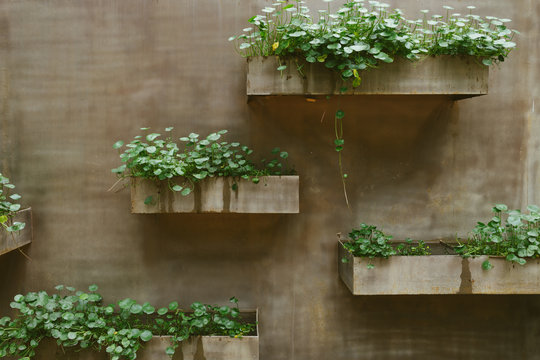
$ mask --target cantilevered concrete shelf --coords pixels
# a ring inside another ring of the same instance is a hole
[[[455,294],[460,292],[461,282],[460,276],[462,268],[462,259],[457,255],[405,256],[393,256],[387,259],[379,258],[374,259],[355,257],[344,248],[343,244],[340,240],[338,251],[339,274],[353,295],[408,295],[431,294]],[[374,269],[368,269],[367,264],[374,264]],[[346,262],[341,261],[346,258]]]
[[[16,213],[12,219],[12,221],[17,222],[25,222],[25,228],[21,231],[9,233],[3,229],[0,229],[0,255],[4,254],[28,244],[32,242],[32,212],[31,208],[26,208],[28,209],[21,210]]]
[[[540,259],[527,259],[527,263],[523,265],[506,261],[506,259],[501,257],[496,257],[480,256],[480,257],[466,259],[468,260],[471,279],[471,292],[474,294],[540,294]],[[489,270],[484,270],[481,265],[485,260],[489,260],[493,267]]]
[[[338,263],[340,277],[354,295],[400,295],[443,294],[540,294],[540,259],[528,259],[525,265],[508,262],[504,258],[483,256],[464,259],[457,255],[401,256],[393,256],[387,259],[379,258],[372,259],[355,257],[346,250],[341,240],[338,244]],[[493,266],[491,270],[483,270],[482,263],[488,259]],[[368,269],[367,264],[374,264],[374,269]]]
[[[286,62],[288,67],[282,72],[276,70],[279,65],[276,57],[256,57],[247,59],[248,66],[247,75],[247,96],[299,95],[447,95],[454,99],[459,99],[488,94],[488,82],[489,68],[472,56],[439,56],[427,58],[414,62],[399,58],[392,63],[382,64],[378,68],[359,72],[362,80],[360,87],[353,88],[350,82],[344,83],[337,73],[326,68],[320,63],[306,63],[302,69],[304,77],[298,72],[296,64],[291,61]],[[347,87],[346,91],[342,93],[342,87]]]
[[[146,214],[159,213],[290,213],[299,213],[299,176],[269,176],[260,178],[259,184],[254,184],[251,180],[237,179],[226,177],[207,178],[195,184],[194,191],[187,197],[171,190],[167,181],[156,182],[148,179],[132,178],[131,191],[132,213]],[[172,179],[178,184],[183,184],[184,179]],[[232,190],[235,183],[237,190]]]

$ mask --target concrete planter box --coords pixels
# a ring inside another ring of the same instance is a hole
[[[240,338],[234,338],[223,336],[197,336],[189,339],[181,343],[172,359],[193,360],[205,359],[206,360],[259,360],[259,341],[258,336],[247,336]],[[165,352],[166,348],[172,345],[170,337],[155,337],[142,348],[138,352],[137,360],[170,360],[170,358]]]
[[[259,345],[258,326],[255,326],[255,335],[238,338],[233,338],[226,336],[198,336],[190,338],[179,345],[172,360],[258,360],[259,358]],[[63,349],[56,345],[55,341],[51,339],[47,339],[42,341],[37,349],[35,359],[40,360],[60,359],[63,360],[108,360],[110,356],[104,351],[99,352],[89,349],[85,349],[80,351],[76,351],[72,349]],[[166,348],[171,346],[171,337],[165,336],[156,336],[144,344],[137,352],[137,360],[171,360],[171,358],[165,352]],[[258,315],[256,311],[242,313],[244,319],[250,322],[256,321]]]
[[[167,181],[158,182],[140,178],[132,178],[131,185],[131,191],[132,213],[146,214],[159,213],[299,213],[299,176],[269,176],[260,178],[260,182],[256,184],[249,180],[228,178],[208,178],[196,184],[193,192],[187,196],[183,196],[179,193],[170,190]],[[147,205],[143,202],[151,195],[153,202]],[[237,182],[237,190],[232,190],[232,185]],[[178,184],[183,183],[182,179],[177,179]]]
[[[341,94],[356,95],[448,95],[455,99],[484,95],[488,93],[488,82],[489,68],[481,64],[476,58],[467,56],[438,56],[431,57],[415,62],[400,58],[389,64],[381,64],[379,68],[361,72],[362,84],[354,90],[350,82],[344,83],[338,74],[319,63],[306,63],[302,70],[305,75],[305,79],[300,75],[294,62],[288,61],[287,68],[282,74],[276,70],[278,66],[276,57],[256,57],[247,59],[247,96],[282,95],[337,95]],[[340,90],[344,85],[349,89],[344,94]]]
[[[26,224],[24,229],[18,232],[9,233],[3,229],[0,229],[0,255],[4,254],[28,244],[32,242],[33,235],[32,230],[32,213],[31,208],[26,208],[28,209],[21,210],[16,213],[12,219],[14,221],[23,222]]]
[[[338,260],[340,277],[354,295],[407,295],[430,294],[453,294],[460,293],[462,266],[462,258],[454,255],[408,256],[393,256],[388,259],[378,258],[371,259],[355,257],[346,250],[340,240],[338,247]],[[369,263],[375,265],[373,269],[366,268]],[[346,258],[349,262],[343,263],[342,258]]]
[[[509,262],[501,257],[482,256],[464,259],[456,255],[404,256],[393,256],[388,259],[377,258],[373,259],[354,257],[343,247],[341,240],[338,245],[338,260],[340,277],[354,295],[402,295],[425,294],[540,294],[540,259],[528,259],[524,266]],[[481,265],[488,258],[493,267],[489,270],[484,270]],[[370,269],[366,268],[369,263],[373,264],[376,268]],[[343,263],[341,258],[346,258],[349,262]]]
[[[471,281],[471,290],[473,294],[540,294],[540,259],[527,259],[527,263],[524,265],[508,262],[504,258],[496,257],[481,256],[474,258],[468,258]],[[481,264],[488,259],[493,266],[491,270],[483,270]]]

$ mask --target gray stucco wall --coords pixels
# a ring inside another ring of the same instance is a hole
[[[175,299],[186,305],[197,300],[219,304],[236,295],[244,308],[260,308],[261,359],[539,359],[540,309],[539,296],[457,296],[353,297],[337,276],[336,232],[346,233],[360,222],[375,223],[398,238],[435,239],[466,235],[476,221],[488,218],[491,205],[501,201],[516,209],[540,201],[538,189],[540,119],[534,104],[539,108],[540,2],[532,0],[474,1],[480,14],[513,18],[512,26],[523,33],[508,61],[490,72],[490,95],[452,103],[440,97],[344,97],[310,103],[298,96],[255,100],[247,104],[245,94],[245,62],[233,50],[226,37],[242,30],[248,18],[270,1],[208,0],[5,0],[0,2],[0,170],[11,177],[26,204],[34,209],[34,243],[27,250],[31,262],[17,252],[0,257],[0,309],[7,314],[10,299],[18,292],[52,288],[61,282],[82,288],[96,282],[108,302],[127,297],[160,305]],[[109,168],[118,166],[118,155],[110,146],[118,139],[130,140],[142,125],[161,131],[165,126],[175,126],[175,136],[193,132],[204,134],[226,127],[230,138],[246,143],[262,154],[277,146],[287,150],[301,177],[300,215],[131,215],[129,192],[105,192],[116,181]],[[344,165],[349,175],[348,188],[353,210],[344,205],[333,142],[332,113],[339,107],[346,111]],[[398,4],[410,17],[423,7],[439,11],[442,2],[406,0]],[[446,2],[462,12],[468,3],[456,0]]]

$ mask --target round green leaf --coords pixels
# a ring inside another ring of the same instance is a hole
[[[120,141],[115,142],[113,146],[114,149],[118,149],[124,145],[124,142],[120,140]]]
[[[169,310],[165,307],[161,307],[163,308],[158,309],[157,313],[160,315],[165,315],[168,311]]]
[[[153,336],[152,332],[148,330],[144,330],[140,335],[141,340],[146,341],[147,341],[151,340]]]

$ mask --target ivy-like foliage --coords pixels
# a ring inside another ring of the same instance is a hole
[[[19,231],[25,228],[25,222],[20,222],[12,221],[12,217],[14,216],[16,212],[20,210],[21,206],[17,201],[21,199],[21,195],[14,193],[10,195],[10,191],[16,187],[12,183],[11,185],[9,178],[5,177],[0,172],[0,224],[2,228],[9,232],[14,232]]]
[[[503,204],[496,204],[492,209],[494,215],[488,223],[478,222],[468,238],[465,242],[459,244],[454,250],[463,257],[471,257],[483,255],[500,256],[504,257],[509,261],[524,265],[526,262],[526,258],[535,258],[540,257],[540,208],[534,204],[527,207],[528,213],[523,213],[519,210],[513,210],[509,211],[507,205]],[[492,267],[488,260],[482,265],[484,269],[488,270]]]
[[[311,63],[322,63],[328,68],[339,72],[343,79],[353,79],[353,87],[360,86],[360,71],[375,67],[380,63],[392,63],[397,56],[413,61],[429,55],[468,55],[475,56],[486,65],[504,60],[516,45],[512,40],[516,30],[508,29],[505,24],[512,20],[488,16],[484,18],[472,13],[474,6],[467,6],[468,14],[453,13],[451,6],[444,6],[445,14],[428,16],[429,10],[422,10],[422,18],[417,20],[406,19],[400,9],[390,10],[389,5],[377,1],[349,0],[335,13],[330,13],[330,7],[313,14],[303,1],[278,0],[277,2],[262,9],[263,14],[257,15],[249,19],[251,26],[244,29],[241,35],[229,37],[229,41],[235,41],[237,50],[243,57],[266,56],[277,56],[283,60],[291,58],[297,61],[296,65],[301,74],[304,61]],[[277,69],[283,71],[287,66],[280,63]],[[323,0],[328,3],[333,0]]]
[[[429,255],[431,252],[428,246],[422,241],[418,241],[416,247],[411,239],[406,239],[405,243],[395,244],[390,243],[392,236],[385,234],[375,226],[362,223],[358,229],[353,229],[349,234],[349,240],[342,243],[344,248],[350,252],[354,257],[366,257],[371,259],[376,258],[388,258],[393,255],[412,256]],[[370,263],[367,268],[372,268],[375,266]],[[346,259],[341,260],[346,262]]]
[[[261,166],[257,166],[249,157],[254,152],[246,146],[236,142],[220,141],[222,135],[226,134],[228,130],[221,130],[201,139],[199,134],[193,133],[179,139],[183,146],[179,147],[175,141],[170,137],[163,139],[159,133],[151,133],[144,136],[140,135],[136,136],[134,140],[125,145],[126,149],[119,157],[124,164],[112,171],[122,177],[138,177],[156,180],[169,180],[170,190],[179,191],[183,196],[191,193],[195,183],[209,177],[230,177],[248,179],[257,184],[262,176],[295,174],[294,169],[290,168],[287,163],[288,153],[278,148],[274,148],[271,152],[272,156],[269,160],[263,158]],[[124,141],[118,141],[113,146],[116,150],[124,146]],[[181,177],[182,184],[176,183],[175,177]],[[168,133],[174,128],[170,127],[164,130]],[[140,128],[145,132],[150,128]]]
[[[129,298],[120,301],[115,305],[104,305],[96,285],[91,285],[88,292],[77,291],[73,288],[60,285],[55,289],[68,292],[49,294],[45,291],[31,292],[25,295],[16,295],[10,306],[19,313],[13,318],[6,317],[0,318],[0,358],[8,356],[24,360],[30,360],[35,354],[35,350],[42,340],[48,338],[56,340],[57,344],[64,348],[78,350],[90,348],[98,351],[105,350],[112,360],[127,359],[135,359],[138,349],[155,335],[172,337],[172,345],[165,350],[171,357],[181,341],[195,335],[213,335],[239,337],[250,334],[256,325],[247,323],[241,321],[237,298],[229,299],[236,306],[213,306],[196,302],[191,305],[191,311],[187,312],[182,310],[177,302],[172,302],[166,307],[157,309],[148,302],[141,304]]]

